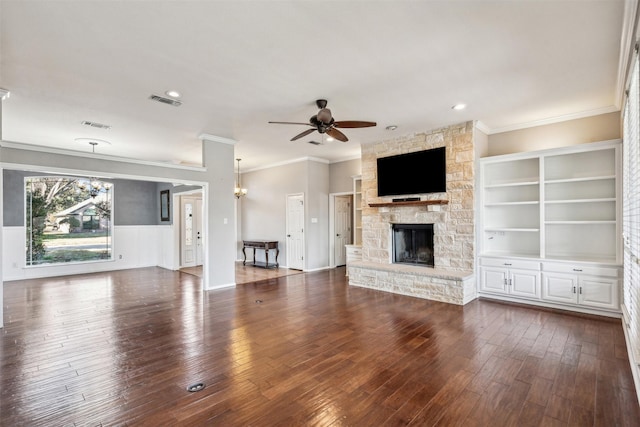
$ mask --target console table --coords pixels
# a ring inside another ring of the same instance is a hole
[[[244,258],[243,265],[247,264],[246,263],[246,254],[245,249],[248,248],[253,249],[253,265],[262,267],[267,268],[278,268],[279,265],[277,260],[279,253],[278,245],[278,241],[250,240],[243,240],[243,249],[242,249]],[[261,249],[265,251],[265,255],[266,263],[256,262],[256,249]],[[269,250],[274,249],[276,252],[275,263],[269,264]]]

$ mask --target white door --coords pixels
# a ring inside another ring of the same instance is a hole
[[[195,204],[195,215],[196,247],[196,265],[203,265],[203,243],[202,216],[202,199],[196,199]]]
[[[334,215],[334,227],[335,231],[334,242],[334,256],[336,266],[341,266],[346,264],[346,250],[345,245],[351,244],[352,240],[351,225],[351,196],[347,195],[335,196]]]
[[[195,197],[181,197],[181,214],[180,223],[181,237],[181,267],[188,267],[202,264],[202,223],[201,219],[202,207],[202,200]]]
[[[303,270],[304,268],[304,194],[287,195],[287,222],[286,226],[287,230],[287,268]]]

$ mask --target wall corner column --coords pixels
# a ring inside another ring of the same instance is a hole
[[[203,197],[205,215],[206,219],[203,224],[206,228],[204,235],[207,240],[205,244],[205,257],[203,280],[203,289],[207,290],[235,286],[236,236],[236,223],[234,189],[234,145],[237,141],[212,135],[203,134],[199,136],[203,143],[203,165],[206,169],[208,183],[205,187]]]
[[[3,168],[1,167],[2,161],[2,148],[0,145],[0,285],[0,328],[3,328],[4,324],[3,319],[4,319],[3,306],[4,308],[3,299],[3,295],[4,291],[3,280],[2,256],[3,228],[4,224],[3,215]],[[2,106],[5,99],[9,98],[10,93],[8,90],[0,88],[0,143],[3,139],[2,135],[3,121],[3,117]]]

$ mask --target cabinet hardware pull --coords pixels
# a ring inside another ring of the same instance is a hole
[[[512,286],[512,279],[509,279],[509,286]]]
[[[579,288],[579,293],[582,294],[582,287]]]
[[[576,286],[573,286],[573,292],[575,295],[576,291]]]
[[[513,264],[509,263],[504,263],[505,266],[510,266]]]
[[[507,280],[505,277],[504,281],[504,285],[507,286]]]
[[[574,268],[573,271],[578,272],[582,272],[583,270],[582,269],[578,269]]]

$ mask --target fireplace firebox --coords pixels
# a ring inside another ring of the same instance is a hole
[[[393,263],[416,265],[434,267],[434,224],[392,224],[392,245]]]

